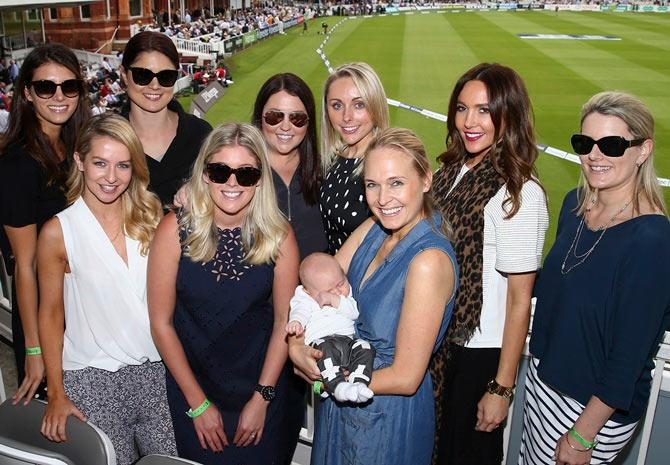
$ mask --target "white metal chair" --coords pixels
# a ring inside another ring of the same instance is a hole
[[[46,404],[38,400],[33,400],[26,406],[21,404],[13,405],[9,399],[0,405],[0,463],[11,465],[27,464],[46,465],[116,465],[116,456],[111,442],[105,433],[91,423],[85,423],[75,419],[68,419],[66,430],[68,441],[63,443],[52,442],[41,435],[40,430]]]

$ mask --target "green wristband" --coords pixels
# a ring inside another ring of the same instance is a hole
[[[598,443],[595,439],[593,442],[589,441],[584,438],[577,432],[573,426],[569,431],[570,436],[588,451],[594,449]]]
[[[318,380],[314,382],[313,386],[313,390],[314,394],[319,395],[321,394],[322,385],[322,381]]]
[[[201,415],[211,404],[211,402],[206,398],[200,406],[198,406],[195,410],[191,409],[189,409],[186,413],[185,411],[186,415],[192,419],[194,419]]]
[[[27,347],[25,350],[25,354],[28,355],[41,355],[42,353],[41,347],[39,346],[35,346],[37,347]]]

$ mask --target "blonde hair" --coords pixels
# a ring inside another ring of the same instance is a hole
[[[248,212],[241,226],[241,234],[246,263],[254,265],[269,263],[275,261],[280,251],[280,245],[288,231],[288,223],[278,208],[266,146],[260,131],[250,124],[240,123],[226,123],[215,128],[204,141],[193,167],[192,175],[188,183],[191,193],[188,207],[178,223],[189,232],[182,242],[186,255],[194,262],[208,262],[214,258],[218,244],[218,235],[214,217],[215,205],[209,193],[209,186],[204,180],[206,166],[214,155],[226,147],[245,147],[256,159],[261,173],[261,177],[249,206]]]
[[[347,148],[337,131],[333,126],[328,116],[328,94],[330,86],[337,80],[343,78],[348,78],[352,79],[364,102],[372,120],[375,135],[378,130],[389,128],[389,114],[386,96],[381,80],[369,64],[361,62],[354,62],[341,65],[335,69],[325,82],[323,94],[321,124],[322,136],[322,145],[321,149],[322,165],[325,175],[334,163],[337,156]],[[361,162],[353,172],[357,175],[361,175],[363,168]]]
[[[141,242],[140,253],[146,255],[158,224],[163,214],[160,201],[156,195],[148,190],[149,180],[149,173],[143,148],[140,140],[126,119],[118,115],[109,113],[91,118],[83,128],[75,145],[75,151],[82,163],[93,150],[93,141],[99,138],[106,137],[118,142],[127,148],[130,154],[132,173],[130,183],[121,196],[123,216],[124,235]],[[73,162],[68,177],[66,198],[69,206],[82,195],[85,188],[85,181],[84,174]]]
[[[634,139],[654,139],[654,119],[648,108],[637,97],[621,92],[608,91],[599,93],[591,97],[583,106],[581,112],[581,126],[588,116],[594,113],[617,117],[623,121]],[[653,207],[667,215],[665,203],[653,164],[653,148],[647,158],[637,170],[633,195],[633,210],[639,212],[640,202],[640,197],[644,197]],[[591,187],[582,171],[580,178],[578,213],[583,214],[597,196],[598,189]]]
[[[413,168],[422,179],[432,179],[432,171],[430,162],[428,159],[424,145],[415,133],[408,129],[400,128],[389,128],[380,131],[371,141],[368,147],[367,154],[375,150],[384,148],[393,149],[405,154],[411,158]],[[442,217],[441,232],[448,238],[452,238],[452,232],[450,224],[437,208],[436,209],[431,189],[427,192],[423,193],[422,206],[422,212],[427,219],[431,221],[433,212],[438,212]],[[368,162],[366,157],[362,165],[367,166]]]

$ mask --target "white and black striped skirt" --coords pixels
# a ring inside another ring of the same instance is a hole
[[[556,465],[553,457],[558,441],[573,425],[584,409],[584,405],[569,397],[562,394],[546,384],[538,377],[537,370],[539,359],[531,358],[525,384],[526,397],[524,407],[524,420],[522,441],[518,465]],[[598,443],[592,454],[591,464],[606,464],[614,460],[633,435],[637,422],[629,424],[622,424],[609,420],[601,430],[596,437]]]

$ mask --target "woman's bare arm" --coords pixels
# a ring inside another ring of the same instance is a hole
[[[68,269],[67,254],[65,248],[61,226],[58,218],[53,218],[44,225],[39,238],[37,252],[37,262],[40,270],[39,281],[39,288],[41,297],[39,311],[39,330],[46,369],[47,382],[49,387],[48,396],[49,401],[46,408],[41,430],[42,434],[50,440],[58,442],[67,440],[65,426],[69,415],[73,415],[85,422],[85,416],[66,396],[63,383],[62,364],[64,333],[65,328],[63,294],[65,273]]]
[[[370,387],[376,394],[411,395],[415,393],[424,378],[444,314],[446,305],[454,290],[454,267],[449,257],[443,252],[437,249],[428,249],[415,256],[410,266],[405,286],[405,294],[396,336],[396,350],[394,360],[390,366],[374,371]]]
[[[174,378],[191,409],[195,409],[205,401],[206,395],[197,381],[188,361],[182,345],[173,326],[173,318],[176,299],[176,281],[181,253],[176,215],[172,212],[164,217],[158,227],[150,248],[147,276],[147,287],[151,332],[155,343],[167,367]],[[228,443],[224,432],[222,420],[216,406],[212,405],[194,420],[194,428],[203,449],[208,448],[216,452],[222,450]]]
[[[280,374],[286,364],[288,350],[285,327],[288,320],[289,303],[298,283],[299,252],[293,231],[289,226],[288,233],[282,242],[280,253],[275,263],[273,287],[273,308],[274,314],[273,329],[258,383],[264,386],[276,386]],[[264,427],[266,411],[269,403],[263,399],[259,392],[254,392],[251,399],[247,403],[241,413],[234,440],[235,445],[246,446],[253,443],[258,444],[261,440]]]
[[[15,260],[14,278],[16,289],[16,299],[25,340],[26,347],[39,347],[40,343],[38,327],[38,286],[36,268],[37,236],[37,228],[35,224],[17,228],[8,226],[4,226]],[[44,364],[42,355],[27,355],[25,363],[25,377],[12,399],[15,404],[23,399],[26,405],[34,395],[44,377]],[[17,348],[17,350],[24,350],[24,348]]]
[[[520,358],[524,347],[529,326],[532,291],[536,275],[535,271],[530,273],[508,274],[508,281],[506,307],[506,314],[501,352],[497,373],[495,379],[501,386],[514,387]],[[492,431],[504,421],[508,413],[510,399],[486,392],[478,404],[477,422],[475,428],[480,431]]]

